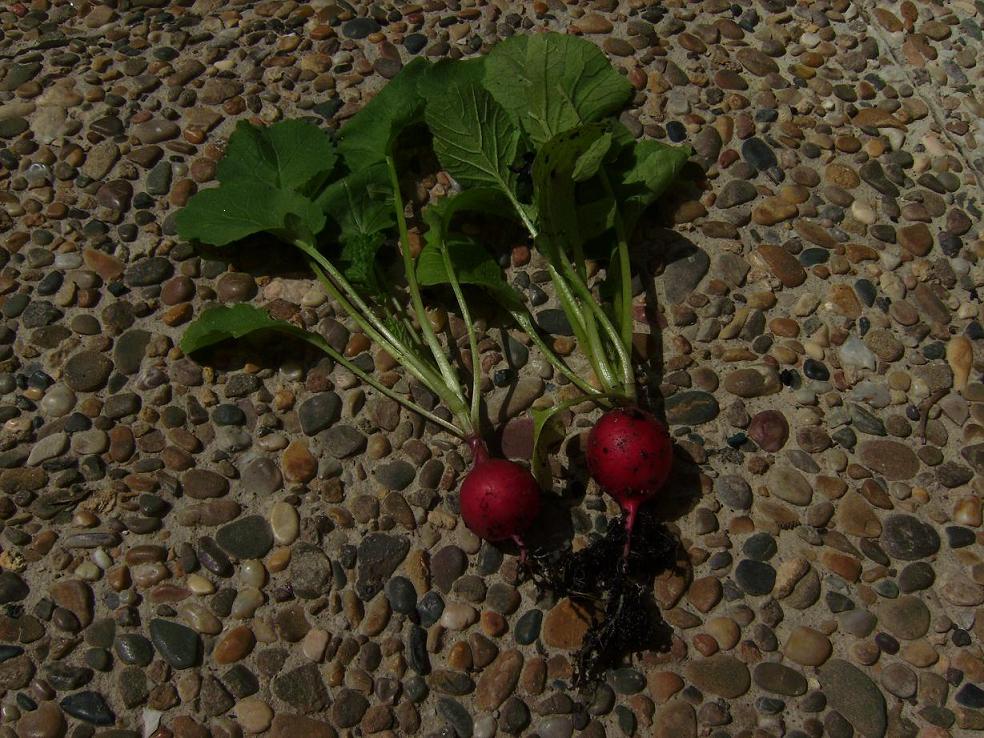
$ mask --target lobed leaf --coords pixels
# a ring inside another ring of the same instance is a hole
[[[354,172],[360,169],[385,160],[392,152],[393,145],[400,133],[412,124],[423,119],[424,100],[417,87],[430,68],[431,63],[422,58],[416,58],[408,64],[367,104],[342,127],[338,135],[338,149],[347,166]]]
[[[271,188],[258,181],[239,180],[198,192],[176,216],[177,233],[185,240],[195,240],[216,246],[223,246],[259,232],[272,232],[287,241],[310,239],[324,228],[325,218],[320,208],[307,198],[295,192]]]
[[[425,117],[433,136],[434,149],[442,166],[464,187],[489,187],[497,189],[512,196],[516,178],[510,167],[516,159],[521,130],[502,106],[497,103],[490,93],[474,81],[463,82],[453,81],[428,99]]]
[[[631,84],[614,69],[602,51],[592,43],[581,38],[554,33],[515,36],[496,45],[486,59],[485,85],[502,106],[516,117],[536,145],[541,145],[558,134],[583,124],[599,121],[620,111],[631,99],[633,93]]]
[[[189,354],[230,339],[237,339],[258,331],[269,330],[277,331],[308,342],[324,350],[326,343],[322,337],[287,322],[271,318],[265,311],[249,304],[243,303],[232,306],[215,307],[205,310],[200,317],[187,328],[180,342],[180,347],[184,353]]]
[[[429,240],[441,240],[449,234],[452,220],[458,213],[468,211],[494,216],[501,215],[509,206],[509,200],[499,189],[476,187],[448,197],[441,198],[427,207],[423,212],[423,218],[428,227],[425,237]]]
[[[224,157],[218,164],[216,174],[220,183],[258,182],[273,188],[285,190],[300,191],[315,180],[323,180],[333,169],[337,159],[333,143],[327,133],[315,125],[301,120],[285,120],[266,127],[258,127],[246,121],[240,121],[229,140]]]
[[[441,96],[447,88],[453,85],[467,85],[471,83],[482,84],[485,76],[485,56],[478,56],[459,60],[442,59],[432,64],[418,80],[417,92],[429,102],[433,98]]]

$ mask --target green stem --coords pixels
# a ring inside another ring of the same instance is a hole
[[[530,317],[528,312],[520,310],[513,310],[509,312],[521,329],[525,331],[547,360],[554,367],[576,386],[588,395],[599,395],[599,390],[595,389],[566,365],[546,343],[540,336]]]
[[[615,350],[622,372],[622,384],[626,392],[634,393],[634,381],[631,360],[626,347],[622,344],[621,337],[601,307],[596,301],[588,288],[571,266],[569,261],[561,258],[561,266],[563,274],[571,285],[575,294],[588,308],[595,316]]]
[[[578,310],[578,301],[573,295],[567,282],[555,267],[556,262],[570,270],[569,261],[563,256],[551,244],[547,244],[548,268],[558,299],[579,341],[591,361],[594,372],[606,390],[613,390],[618,383],[614,372],[609,363],[607,354],[598,336],[594,313],[600,313],[603,324],[608,323],[606,333],[610,324],[584,285],[583,290],[587,297],[581,296],[581,300],[588,302],[589,308],[587,316]],[[514,201],[516,211],[531,237],[536,240],[539,234],[524,208]],[[577,273],[571,282],[578,287]],[[627,365],[629,369],[631,377],[631,365]]]
[[[462,319],[465,323],[471,355],[472,367],[472,383],[470,413],[473,426],[477,428],[480,424],[480,399],[481,375],[480,356],[475,328],[449,253],[445,243],[441,240],[440,249],[450,285],[457,301]]]
[[[608,353],[605,349],[598,333],[597,323],[592,312],[588,310],[583,316],[587,336],[590,342],[591,350],[599,355],[599,360],[603,363],[605,368],[612,376],[614,384],[615,373],[609,361]],[[574,255],[573,263],[575,271],[587,285],[587,267],[582,244],[579,238],[572,238]],[[567,255],[560,249],[556,249],[555,253],[561,258],[567,260]]]
[[[315,244],[300,240],[296,240],[292,243],[311,259],[315,260],[331,278],[339,291],[344,293],[347,301],[356,309],[348,312],[354,318],[358,319],[358,316],[370,316],[374,313],[368,305],[340,271],[320,252]],[[381,321],[375,331],[392,345],[399,345],[400,341]]]
[[[456,373],[445,355],[444,349],[436,337],[425,310],[415,272],[413,258],[410,252],[409,234],[406,222],[398,175],[392,154],[387,154],[386,163],[393,192],[395,213],[400,237],[400,244],[411,301],[423,334],[448,389],[457,395],[462,405],[465,405],[465,399],[460,387],[460,382]]]
[[[321,337],[317,336],[305,340],[317,347],[331,358],[382,394],[399,403],[411,411],[420,415],[427,420],[464,439],[468,437],[468,433],[464,430],[447,421],[421,406],[409,398],[394,391],[366,372],[339,352]]]
[[[634,320],[632,303],[631,266],[628,239],[621,213],[611,184],[606,172],[602,169],[600,173],[602,183],[608,195],[615,204],[614,211],[614,221],[617,243],[621,301],[619,317],[620,326],[620,332],[623,344],[631,357]]]
[[[389,353],[400,363],[419,381],[438,396],[459,420],[468,421],[462,423],[466,435],[472,432],[471,421],[463,402],[455,393],[450,392],[439,374],[400,342],[391,342],[381,335],[367,318],[355,310],[352,304],[333,282],[323,268],[324,257],[315,251],[311,255],[310,266],[326,291],[369,337],[374,342]]]
[[[581,309],[579,299],[571,292],[568,284],[551,264],[549,270],[556,293],[565,295],[560,301],[569,321],[575,316],[581,319],[582,335],[578,339],[582,344],[584,350],[591,359],[599,380],[605,390],[612,390],[617,382],[617,377],[610,363],[608,356],[597,329],[597,324],[590,312]]]
[[[526,210],[510,191],[508,196],[514,207],[519,217],[531,238],[536,239],[539,235],[538,230]]]

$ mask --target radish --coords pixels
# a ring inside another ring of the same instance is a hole
[[[460,512],[468,528],[481,537],[491,542],[513,539],[521,549],[521,561],[525,561],[526,548],[521,536],[533,522],[540,510],[540,492],[538,484],[531,473],[516,463],[501,458],[490,458],[484,444],[477,438],[469,441],[474,457],[473,466],[462,484],[460,492]]]
[[[639,505],[653,498],[667,480],[672,464],[672,442],[665,426],[650,413],[634,407],[609,410],[592,428],[587,441],[587,464],[592,478],[617,501],[625,513],[626,542],[623,557],[627,557],[636,516]]]

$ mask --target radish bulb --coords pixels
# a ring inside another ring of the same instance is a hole
[[[622,558],[627,558],[634,524],[639,505],[652,498],[666,482],[672,466],[672,442],[665,426],[651,414],[637,408],[620,408],[609,411],[602,416],[589,433],[587,444],[587,465],[591,477],[618,502],[625,513],[626,541]]]
[[[533,522],[540,510],[540,489],[533,475],[520,465],[504,459],[489,457],[485,445],[476,439],[468,443],[472,447],[474,458],[473,467],[463,481],[460,492],[460,512],[468,528],[485,540],[494,542],[512,539],[520,547],[521,561],[525,562],[526,548],[521,536]]]

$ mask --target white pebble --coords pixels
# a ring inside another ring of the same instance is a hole
[[[248,619],[255,613],[256,609],[263,604],[263,595],[257,588],[251,587],[246,587],[239,592],[233,602],[231,610],[231,617],[238,619]]]
[[[890,403],[891,395],[887,385],[883,382],[872,379],[865,379],[854,386],[848,394],[851,400],[861,403],[865,403],[876,409],[880,409],[885,407]]]
[[[491,738],[495,735],[497,727],[495,719],[490,715],[486,714],[477,718],[474,722],[473,734],[474,738]]]
[[[440,624],[444,627],[450,630],[463,630],[477,621],[478,615],[476,610],[472,607],[464,603],[450,603],[446,607],[440,619]]]
[[[873,207],[867,201],[861,200],[855,200],[851,207],[851,213],[854,218],[860,222],[869,225],[876,223],[877,214]]]
[[[806,317],[813,313],[819,305],[820,301],[820,297],[815,293],[809,292],[801,295],[798,299],[793,308],[793,314],[798,317]]]
[[[863,368],[874,370],[877,365],[877,358],[873,352],[857,337],[852,335],[847,338],[841,346],[839,350],[840,359],[842,366],[848,366],[858,368]]]
[[[112,565],[113,561],[112,559],[105,550],[101,548],[97,548],[92,554],[92,558],[95,564],[105,571],[107,569]]]
[[[39,403],[41,411],[46,415],[50,417],[62,417],[72,410],[76,402],[76,396],[72,390],[63,384],[54,384],[45,394]]]
[[[269,705],[257,697],[247,697],[239,702],[236,706],[236,715],[243,730],[249,734],[257,734],[266,731],[270,726],[273,716],[273,712]]]

